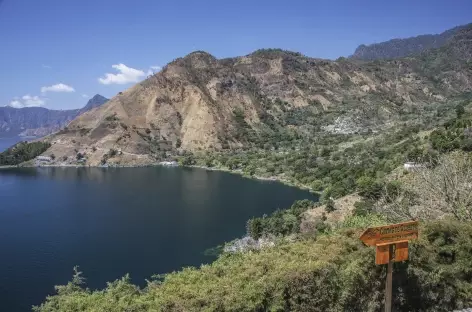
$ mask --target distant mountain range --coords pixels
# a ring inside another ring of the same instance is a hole
[[[108,99],[98,94],[97,94],[87,102],[87,103],[82,109],[62,110],[52,110],[40,107],[13,108],[8,106],[0,107],[0,137],[9,137],[18,135],[23,136],[44,136],[55,132],[59,130],[72,120],[83,113],[102,105],[108,101]]]
[[[433,48],[438,48],[444,45],[456,34],[470,25],[460,26],[450,29],[439,34],[429,34],[413,37],[401,39],[394,39],[384,42],[368,45],[361,45],[356,49],[354,54],[349,58],[367,60],[391,59],[411,56]]]

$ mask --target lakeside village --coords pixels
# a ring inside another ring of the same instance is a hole
[[[41,156],[43,155],[35,157],[34,164],[36,167],[59,166],[84,166],[86,162],[86,158],[80,158],[68,157],[64,159],[60,162],[54,162],[55,158],[50,156]],[[178,161],[162,161],[157,163],[157,165],[168,167],[174,167],[179,166]],[[103,164],[104,165],[97,166],[103,168],[111,167],[115,167],[116,165]]]
[[[54,163],[54,166],[84,166],[86,162],[86,158],[80,158],[66,157],[62,162],[58,163]],[[51,166],[55,158],[51,156],[41,156],[43,155],[35,157],[34,165],[38,167]],[[420,163],[410,162],[406,162],[403,166],[405,170],[409,171],[413,171],[416,169],[422,168],[425,166]],[[174,167],[179,166],[178,161],[162,161],[157,163],[157,165],[168,167]],[[99,166],[104,168],[109,167],[115,167],[115,165],[104,164]],[[118,150],[118,154],[122,153]]]

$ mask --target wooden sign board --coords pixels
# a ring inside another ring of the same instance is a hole
[[[411,221],[402,223],[372,228],[368,228],[361,236],[360,239],[367,245],[372,246],[376,246],[376,265],[388,264],[385,287],[385,312],[391,312],[392,294],[393,263],[396,262],[408,260],[408,242],[409,240],[418,238],[418,221]]]
[[[408,260],[408,240],[403,242],[399,242],[394,244],[384,244],[377,245],[376,250],[376,257],[375,261],[376,265],[388,264],[391,259],[394,262],[399,262]],[[393,247],[391,250],[390,248],[390,245],[393,245]],[[393,255],[389,252],[392,251]]]
[[[407,222],[396,224],[372,228],[368,228],[361,236],[360,239],[367,245],[374,246],[393,243],[402,242],[418,238],[418,221],[411,221]]]
[[[394,260],[395,262],[399,262],[408,260],[408,241],[404,241],[406,242],[400,242],[395,244],[394,256]]]

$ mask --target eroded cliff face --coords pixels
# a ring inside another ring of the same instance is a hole
[[[414,58],[367,62],[342,59],[333,61],[310,58],[297,53],[279,50],[260,50],[246,56],[219,60],[204,52],[195,52],[171,62],[163,70],[114,97],[106,104],[83,114],[71,122],[66,129],[47,138],[53,145],[46,153],[54,153],[57,159],[74,156],[79,152],[87,154],[87,164],[98,165],[110,150],[119,151],[106,159],[124,164],[154,163],[157,154],[161,157],[183,151],[218,150],[232,148],[243,148],[257,145],[257,138],[280,128],[289,128],[303,135],[309,135],[314,128],[336,131],[336,122],[345,121],[358,131],[366,128],[380,130],[395,124],[401,116],[434,103],[442,103],[452,96],[472,89],[471,58],[471,32],[468,27],[442,48],[431,50]],[[306,116],[311,116],[310,121],[306,121]]]

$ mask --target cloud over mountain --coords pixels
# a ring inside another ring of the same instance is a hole
[[[141,70],[129,67],[124,64],[120,63],[121,64],[116,64],[111,66],[119,73],[115,74],[111,73],[106,73],[104,77],[97,78],[101,84],[107,85],[114,84],[122,84],[135,83],[139,81],[146,76],[145,72]]]
[[[68,85],[61,83],[60,83],[53,85],[49,86],[45,86],[41,88],[41,92],[43,93],[50,92],[75,92],[75,89],[72,87]]]
[[[16,108],[31,107],[39,107],[44,105],[45,103],[45,99],[38,96],[32,96],[28,94],[20,98],[17,97],[12,100],[9,105],[12,107]]]

